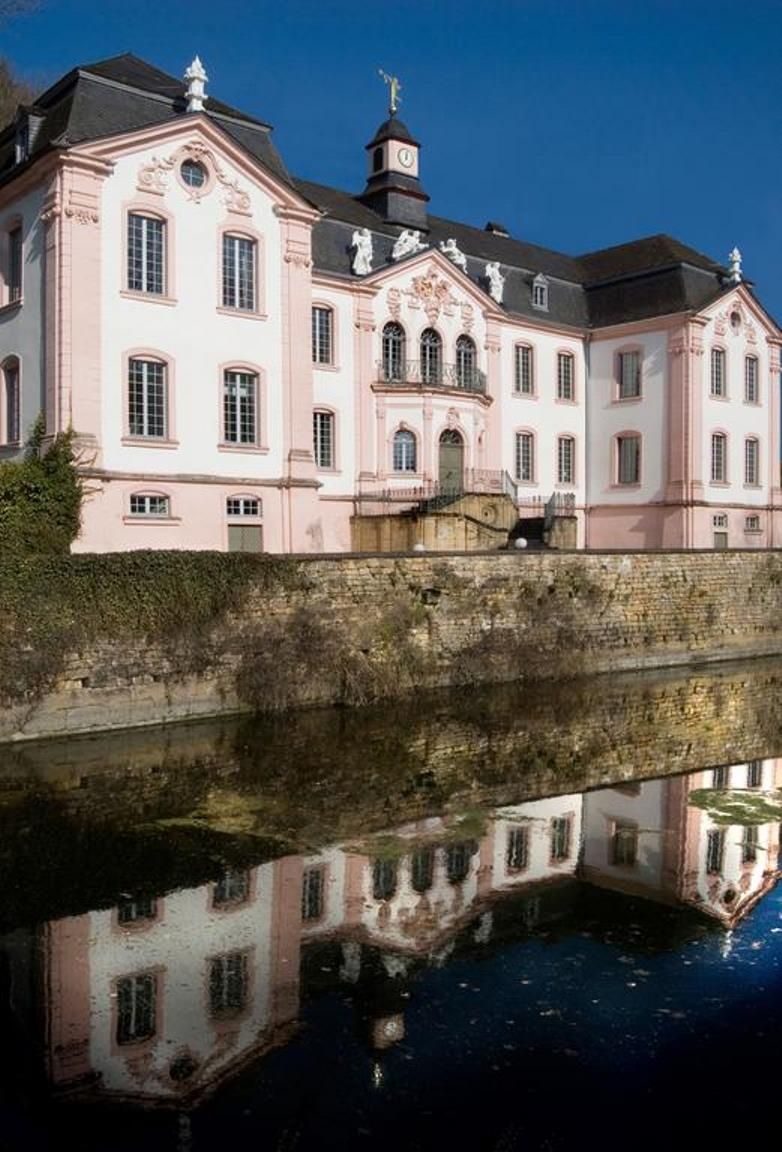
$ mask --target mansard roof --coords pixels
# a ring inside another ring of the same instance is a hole
[[[38,98],[32,112],[43,118],[31,151],[31,161],[50,148],[61,148],[170,122],[187,117],[184,82],[163,72],[129,53],[75,68]],[[290,176],[272,140],[270,126],[210,97],[206,101],[205,114],[276,177],[290,185]],[[14,166],[14,147],[15,129],[13,123],[0,133],[0,182],[20,169]]]

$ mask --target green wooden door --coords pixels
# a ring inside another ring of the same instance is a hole
[[[230,523],[228,527],[228,551],[233,552],[263,552],[262,525],[248,525],[237,523]]]
[[[439,447],[439,482],[442,489],[459,492],[463,487],[464,457],[464,447],[462,439],[459,433],[455,431],[446,431],[441,435]]]

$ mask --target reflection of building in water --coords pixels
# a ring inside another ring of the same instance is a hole
[[[716,820],[712,814],[720,801],[719,792],[730,790],[732,802],[744,802],[748,821],[757,794],[778,788],[782,782],[782,760],[768,758],[667,779],[630,783],[585,794],[584,801],[584,838],[582,878],[595,884],[648,897],[693,905],[728,925],[736,923],[772,885],[777,877],[779,846],[779,821],[760,810],[755,818],[766,818],[766,823],[727,824]],[[699,794],[697,806],[691,802],[694,792],[705,789],[714,794]]]

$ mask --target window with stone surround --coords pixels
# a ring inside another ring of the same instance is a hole
[[[259,442],[259,400],[258,391],[259,381],[256,373],[238,369],[225,369],[223,380],[223,443],[233,445],[257,446]]]
[[[557,399],[561,401],[573,401],[575,397],[575,379],[574,356],[568,352],[558,352],[557,357]]]
[[[394,472],[417,472],[417,444],[415,435],[411,430],[401,429],[394,434],[393,441],[393,455],[392,466]]]
[[[514,390],[516,394],[530,396],[534,395],[534,368],[533,349],[530,345],[520,344],[515,346],[514,353]]]
[[[727,483],[727,436],[723,433],[712,433],[711,438],[711,481],[714,483]]]
[[[747,356],[745,359],[745,391],[744,398],[746,403],[757,404],[759,401],[759,388],[758,359],[754,356]]]
[[[559,436],[557,442],[557,483],[570,485],[574,484],[575,466],[575,439],[570,436]]]
[[[335,465],[335,440],[334,436],[335,424],[335,417],[333,412],[317,410],[313,414],[313,448],[316,465],[319,469],[333,469]]]
[[[711,352],[710,375],[710,393],[713,397],[724,398],[727,396],[726,361],[726,354],[724,349],[720,348],[712,348]]]
[[[744,448],[744,483],[748,486],[755,487],[759,485],[759,441],[753,437],[745,439]]]
[[[312,307],[312,360],[315,365],[333,365],[333,308],[318,305]]]
[[[625,434],[617,437],[616,442],[617,447],[616,452],[617,484],[622,485],[636,485],[640,484],[641,468],[641,436],[636,434]]]
[[[170,516],[170,500],[168,496],[157,494],[135,493],[130,495],[129,506],[131,516],[157,518]]]
[[[161,361],[142,358],[131,358],[128,363],[128,431],[130,436],[159,439],[165,439],[168,434],[168,376],[167,365]]]
[[[127,287],[129,291],[160,295],[166,294],[166,269],[165,265],[166,245],[166,222],[158,217],[145,215],[137,212],[129,212],[127,219]]]
[[[256,311],[257,253],[257,244],[254,240],[246,236],[223,232],[222,241],[222,307],[249,312]]]
[[[19,360],[15,357],[9,357],[0,368],[0,445],[16,445],[20,443],[21,437],[21,401]]]
[[[535,434],[531,431],[521,431],[516,434],[515,441],[515,479],[521,483],[535,483]]]
[[[116,1005],[117,1009],[116,1040],[117,1044],[122,1045],[143,1041],[155,1035],[156,1029],[157,977],[155,973],[145,973],[121,978],[116,983]]]
[[[637,350],[630,350],[619,353],[618,358],[618,396],[619,400],[641,398],[641,352]]]

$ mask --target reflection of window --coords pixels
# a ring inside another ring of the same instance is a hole
[[[421,894],[426,891],[432,886],[433,880],[435,856],[433,848],[423,848],[414,853],[411,862],[411,881],[413,889]]]
[[[520,825],[508,829],[506,847],[506,868],[508,872],[516,872],[524,870],[528,866],[529,858],[529,825]]]
[[[119,905],[117,911],[117,920],[120,925],[134,924],[140,921],[153,920],[157,919],[157,904],[155,898],[140,898],[133,901],[129,901]]]
[[[393,439],[393,471],[398,472],[415,472],[417,467],[416,437],[410,430],[403,429],[396,432]]]
[[[458,843],[450,846],[446,849],[446,871],[448,879],[452,884],[460,883],[468,876],[471,852],[471,845],[467,843]]]
[[[240,904],[246,902],[249,896],[250,882],[249,872],[243,871],[227,870],[215,884],[213,902],[215,907]]]
[[[320,918],[323,912],[324,877],[324,871],[322,867],[312,867],[304,870],[302,884],[302,920],[310,920]]]
[[[389,860],[375,859],[373,866],[373,899],[378,900],[385,900],[393,897],[397,887],[397,866],[395,861]]]
[[[759,838],[759,830],[757,826],[745,826],[742,842],[742,862],[746,864],[755,862],[757,858],[757,853]]]
[[[210,962],[209,981],[210,1012],[212,1016],[229,1016],[242,1011],[246,1005],[248,985],[247,968],[247,954],[240,952],[235,952],[216,957]]]
[[[712,777],[712,786],[716,789],[724,789],[728,787],[729,779],[729,770],[727,766],[721,766],[713,770]]]
[[[747,763],[747,788],[760,788],[762,781],[762,770],[763,762],[760,760],[753,760]]]
[[[618,866],[631,866],[635,864],[637,859],[638,837],[638,829],[636,825],[629,823],[615,822],[611,845],[611,863]]]
[[[116,986],[117,1010],[117,1020],[116,1039],[118,1044],[126,1044],[146,1039],[154,1035],[156,1028],[156,978],[154,974],[148,973],[119,979]]]
[[[551,822],[551,861],[563,861],[569,858],[570,852],[571,823],[568,817],[553,818]]]
[[[706,867],[707,874],[717,874],[721,873],[723,864],[725,833],[723,829],[712,829],[707,834]]]

